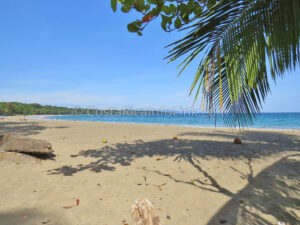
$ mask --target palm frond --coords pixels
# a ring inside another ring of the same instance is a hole
[[[171,44],[172,48],[168,57],[171,62],[181,57],[189,55],[180,65],[182,69],[179,74],[201,53],[205,53],[200,62],[191,88],[191,92],[198,86],[195,97],[196,101],[202,89],[203,97],[203,102],[207,111],[218,109],[225,112],[224,117],[226,124],[234,126],[247,126],[251,124],[256,115],[261,109],[267,95],[270,91],[269,78],[275,80],[289,70],[293,70],[300,65],[299,45],[300,41],[300,0],[238,0],[226,1],[219,1],[212,7],[206,9],[197,22],[185,29],[190,29],[189,33],[183,38]]]

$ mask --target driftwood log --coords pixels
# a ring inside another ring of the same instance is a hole
[[[52,147],[50,143],[43,140],[39,140],[20,136],[17,135],[0,133],[0,149],[4,151],[7,151],[25,153],[38,154],[42,155],[54,153]]]
[[[131,215],[134,223],[132,224],[135,225],[162,225],[158,216],[155,211],[153,206],[150,201],[146,198],[142,200],[136,200],[135,204],[132,206],[131,211]]]

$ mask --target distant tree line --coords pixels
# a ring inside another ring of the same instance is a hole
[[[71,114],[77,109],[65,107],[61,107],[46,105],[44,106],[36,103],[30,104],[21,103],[17,102],[0,102],[0,115],[5,115],[9,116],[14,115],[48,115],[67,114]]]
[[[60,107],[56,106],[46,105],[42,105],[35,103],[29,104],[17,102],[0,102],[0,115],[12,116],[15,115],[62,115],[85,114],[108,115],[147,115],[162,114],[164,111],[150,110],[144,110],[124,109],[120,110],[112,109],[104,109],[78,108]]]
[[[42,105],[35,103],[30,104],[17,102],[0,102],[0,115],[10,116],[17,115],[72,115],[76,114],[77,115],[83,114],[104,115],[133,116],[149,116],[153,115],[164,116],[176,115],[180,116],[193,115],[199,115],[199,112],[192,109],[184,109],[180,111],[172,110],[168,110],[164,108],[158,109],[138,109],[130,108],[115,109],[109,108],[105,109],[85,108],[76,108],[62,107],[47,105]]]

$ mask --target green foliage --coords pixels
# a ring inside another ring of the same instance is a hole
[[[140,21],[135,21],[127,25],[128,31],[131,32],[138,32],[139,31],[139,27],[141,23]]]
[[[111,0],[111,6],[114,12],[115,11],[117,10],[117,0]]]
[[[74,110],[75,109],[64,107],[48,106],[50,105],[43,106],[39,104],[34,103],[32,104],[27,104],[15,102],[0,102],[0,115],[5,115],[9,116],[14,115],[43,115],[68,114],[72,114]]]
[[[161,27],[166,31],[171,31],[179,28],[183,25],[188,24],[192,21],[196,19],[202,12],[204,8],[207,8],[207,5],[213,5],[217,1],[197,0],[145,0],[111,0],[111,6],[114,12],[117,10],[117,2],[120,4],[122,13],[127,13],[134,10],[142,14],[140,18],[133,22],[127,26],[129,32],[134,32],[140,35],[142,31],[150,21],[160,17],[161,19]]]
[[[178,17],[177,17],[174,24],[175,28],[180,28],[182,24],[181,19]]]
[[[270,91],[269,79],[273,79],[275,81],[287,71],[293,70],[300,65],[300,0],[170,0],[147,0],[148,8],[141,12],[144,16],[132,32],[141,32],[150,21],[157,18],[161,18],[161,26],[166,32],[178,29],[188,31],[186,36],[168,46],[172,48],[168,57],[169,63],[183,56],[185,60],[179,65],[180,73],[201,53],[205,54],[201,58],[191,88],[191,93],[195,90],[195,102],[201,92],[202,94],[201,108],[207,112],[219,110],[225,113],[225,121],[228,125],[237,126],[247,126],[251,124],[256,115],[261,109],[267,95]],[[119,1],[122,5],[126,4],[127,0]],[[134,3],[131,9],[135,9]]]

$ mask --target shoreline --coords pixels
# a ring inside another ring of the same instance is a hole
[[[238,130],[244,131],[245,130],[269,130],[288,131],[286,130],[295,131],[299,131],[300,129],[300,128],[271,128],[251,127],[247,127],[235,128],[231,127],[213,126],[199,126],[191,125],[177,124],[173,124],[153,123],[147,123],[127,122],[118,122],[108,121],[110,122],[104,121],[94,121],[82,120],[52,119],[47,118],[45,117],[58,116],[71,116],[69,115],[29,115],[28,114],[27,119],[40,120],[48,120],[61,121],[80,122],[102,123],[121,124],[126,124],[130,125],[131,124],[150,125],[169,126],[187,127],[196,128],[202,128],[219,129]],[[17,117],[15,116],[10,116],[13,117]]]

